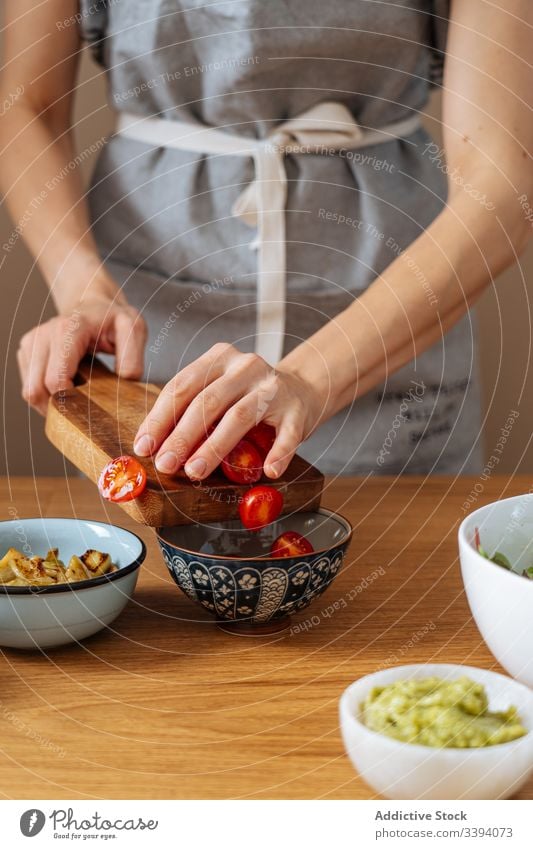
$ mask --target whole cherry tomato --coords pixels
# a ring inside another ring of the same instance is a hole
[[[264,458],[266,458],[274,443],[276,436],[276,432],[275,428],[265,422],[261,422],[252,428],[245,436],[246,440],[251,441],[260,451]]]
[[[137,459],[127,455],[123,455],[110,461],[102,471],[98,483],[99,492],[105,499],[115,502],[126,502],[137,498],[145,488],[147,479],[145,469]]]
[[[252,488],[245,493],[239,505],[239,513],[242,523],[247,529],[254,530],[264,527],[277,519],[281,512],[283,507],[283,496],[280,491],[270,486],[264,485],[260,485]]]
[[[306,554],[312,553],[314,550],[312,545],[306,537],[294,531],[286,531],[277,538],[272,545],[271,550],[272,557],[295,557]]]
[[[221,466],[223,472],[230,481],[240,484],[249,484],[257,482],[262,475],[263,467],[263,459],[260,454],[258,448],[251,442],[244,438],[236,445],[222,461]]]

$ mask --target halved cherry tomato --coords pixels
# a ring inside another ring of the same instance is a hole
[[[240,484],[251,483],[257,482],[262,475],[263,467],[263,460],[256,446],[252,443],[245,439],[241,439],[237,444],[222,461],[221,466],[223,472],[230,481]]]
[[[277,538],[272,545],[271,550],[272,557],[295,557],[306,554],[312,553],[314,550],[312,545],[306,537],[294,531],[286,531]]]
[[[246,434],[245,439],[252,442],[260,451],[264,458],[266,458],[274,443],[276,436],[276,432],[275,428],[265,422],[261,422],[255,426]]]
[[[98,483],[99,492],[105,499],[115,502],[126,502],[136,498],[144,491],[146,484],[146,473],[144,468],[138,460],[128,455],[124,455],[110,461],[102,471]]]
[[[281,512],[283,507],[283,496],[280,491],[270,486],[264,485],[260,485],[252,488],[245,493],[239,505],[239,513],[242,523],[247,529],[254,530],[264,527],[277,519]]]

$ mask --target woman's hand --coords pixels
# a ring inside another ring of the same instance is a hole
[[[164,388],[151,411],[139,428],[135,442],[135,451],[140,456],[155,455],[155,466],[163,473],[174,473],[183,466],[190,479],[201,480],[210,474],[237,443],[254,425],[262,421],[275,427],[277,436],[264,464],[265,475],[275,479],[284,472],[299,445],[316,427],[321,410],[321,402],[310,384],[287,371],[272,368],[256,354],[243,354],[230,344],[219,343],[176,375]],[[206,431],[218,422],[216,426],[206,440]]]
[[[39,4],[26,0],[5,0],[5,52],[0,79],[0,102],[6,103],[12,92],[20,93],[3,113],[0,123],[0,184],[14,221],[24,221],[22,236],[49,286],[59,315],[26,334],[21,341],[18,358],[23,384],[23,395],[35,408],[44,414],[50,393],[70,387],[80,360],[87,352],[99,351],[116,354],[118,372],[125,377],[141,377],[146,333],[144,322],[127,303],[115,283],[105,272],[91,229],[84,185],[78,168],[71,167],[76,161],[76,148],[71,131],[73,121],[71,113],[80,57],[79,30],[76,26],[58,26],[58,21],[75,20],[79,4],[74,0],[52,0]],[[44,201],[37,205],[32,202],[39,196]]]
[[[64,313],[34,328],[22,337],[17,355],[22,382],[22,394],[26,401],[41,413],[45,414],[50,394],[72,387],[72,381],[81,359],[88,353],[100,352],[114,354],[116,358],[116,371],[121,377],[134,379],[142,377],[146,327],[141,315],[118,294],[114,297],[92,294]]]

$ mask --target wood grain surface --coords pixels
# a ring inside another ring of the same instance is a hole
[[[99,798],[376,798],[353,770],[343,751],[337,720],[338,699],[344,688],[359,676],[389,665],[427,661],[464,663],[500,671],[472,621],[462,587],[457,557],[456,534],[465,503],[479,479],[428,479],[342,479],[327,485],[322,503],[345,514],[356,528],[344,569],[326,593],[292,623],[291,631],[268,637],[244,638],[225,634],[186,599],[169,579],[151,530],[140,528],[149,550],[134,599],[111,629],[78,645],[41,654],[4,650],[0,664],[0,791],[4,798],[78,799]],[[4,481],[1,492],[2,518],[38,515],[106,519],[139,531],[138,526],[115,507],[103,504],[89,481],[50,479]],[[530,490],[530,478],[493,478],[484,482],[473,506]],[[520,792],[520,798],[533,798],[532,780]]]
[[[46,421],[46,433],[50,441],[61,453],[94,482],[98,481],[101,471],[109,461],[123,454],[133,454],[133,442],[139,426],[153,405],[160,391],[157,386],[136,381],[120,380],[99,361],[84,360],[80,365],[77,384],[74,388],[57,393],[50,399]],[[200,483],[192,483],[182,470],[173,476],[158,472],[150,458],[138,458],[146,470],[147,487],[139,498],[121,505],[121,509],[138,522],[154,527],[231,519],[237,517],[239,498],[250,486],[234,484],[218,471]],[[283,512],[314,509],[319,506],[324,478],[318,470],[296,455],[284,474],[271,485],[282,491],[284,498]]]

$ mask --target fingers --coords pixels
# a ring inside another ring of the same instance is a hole
[[[90,332],[78,317],[57,317],[31,331],[22,338],[18,354],[18,361],[23,383],[22,394],[29,404],[44,415],[51,394],[72,387],[72,379],[77,369],[80,360],[85,353],[89,342]]]
[[[114,321],[114,330],[116,365],[116,371],[119,376],[129,379],[141,379],[144,368],[144,351],[147,334],[146,324],[138,312],[130,308],[116,314]]]
[[[199,480],[203,479],[213,472],[220,464],[223,459],[237,444],[257,422],[257,416],[259,393],[255,391],[243,397],[229,409],[211,435],[192,455],[185,465],[185,472],[192,480]]]
[[[41,413],[45,413],[50,395],[71,387],[80,361],[88,350],[115,351],[117,358],[117,369],[121,376],[132,378],[141,376],[143,368],[143,356],[146,337],[146,326],[140,315],[130,307],[122,307],[117,311],[111,309],[110,305],[98,301],[90,305],[85,304],[83,312],[76,310],[69,316],[58,316],[32,330],[22,338],[17,356],[22,382],[22,393],[24,398]]]
[[[174,474],[182,465],[190,479],[202,480],[214,471],[223,459],[254,425],[264,420],[276,427],[277,437],[266,459],[264,469],[267,476],[275,479],[284,473],[304,436],[306,393],[295,381],[275,371],[256,355],[240,353],[230,346],[218,345],[183,370],[167,384],[137,433],[134,449],[139,456],[155,455],[155,465],[163,473]],[[220,422],[206,439],[207,429],[216,421]]]
[[[216,345],[201,357],[183,369],[165,386],[148,415],[140,426],[135,439],[134,450],[140,456],[147,456],[156,452],[173,429],[175,425],[189,405],[203,390],[222,375],[233,353],[238,353],[230,345]],[[197,444],[185,438],[184,441],[174,445],[174,450],[178,458],[178,462],[169,457],[168,469],[172,461],[175,465],[174,470],[187,459],[188,453]],[[168,471],[161,455],[158,467],[160,471]]]
[[[90,332],[82,319],[74,315],[70,317],[59,317],[52,321],[49,335],[50,339],[48,359],[45,365],[45,384],[49,395],[73,387],[73,378],[76,373],[80,361],[87,351],[90,340]]]
[[[303,417],[298,409],[292,408],[285,416],[277,429],[277,435],[273,446],[265,460],[264,471],[266,476],[273,479],[279,478],[285,471],[302,441],[304,436],[304,430]]]
[[[257,421],[258,406],[261,402],[261,393],[256,391],[244,397],[229,410],[211,435],[194,453],[185,465],[185,472],[191,479],[198,480],[204,479],[216,469],[222,460],[247,433]],[[276,413],[270,413],[268,423],[276,427],[277,435],[273,447],[265,459],[264,471],[268,478],[277,479],[284,473],[302,441],[304,436],[304,424],[298,403],[292,405],[286,404],[282,406],[286,413],[279,423],[275,421]]]
[[[240,355],[234,365],[229,366],[223,376],[210,383],[187,407],[174,429],[160,447],[155,462],[158,470],[172,474],[181,467],[200,443],[204,442],[207,429],[222,417],[231,406],[231,411],[227,414],[230,422],[226,418],[217,437],[210,442],[210,447],[193,463],[187,463],[186,472],[191,477],[200,478],[211,472],[220,462],[225,455],[256,422],[258,417],[257,393],[243,396],[267,367],[263,361],[253,355]],[[223,450],[222,455],[215,452]],[[224,439],[229,431],[229,438]],[[227,450],[223,448],[229,443]]]
[[[47,333],[43,333],[40,327],[22,337],[17,354],[17,358],[22,384],[22,396],[29,405],[44,415],[46,411],[49,395],[45,382],[45,372],[49,349],[49,337]]]

